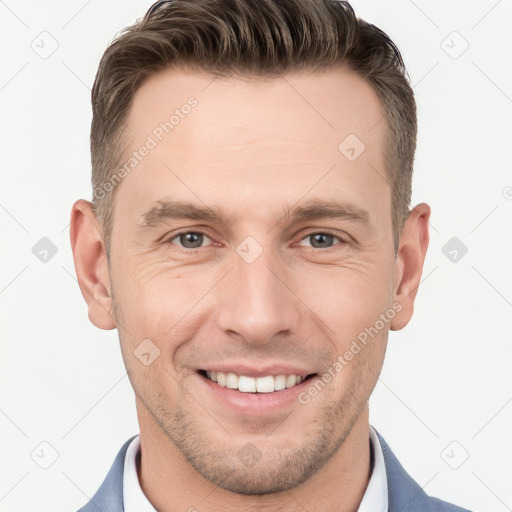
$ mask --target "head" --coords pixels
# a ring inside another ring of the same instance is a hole
[[[214,77],[236,76],[252,80],[276,78],[293,71],[306,70],[312,73],[342,65],[370,85],[382,104],[382,116],[373,128],[382,127],[384,140],[385,175],[392,192],[392,223],[394,246],[396,252],[402,227],[409,212],[414,156],[416,145],[417,125],[415,100],[401,55],[397,47],[379,28],[356,17],[350,3],[333,0],[316,2],[297,0],[290,4],[274,1],[239,1],[234,2],[215,2],[209,3],[178,1],[164,3],[121,34],[106,51],[101,60],[92,93],[93,118],[91,130],[93,205],[103,233],[109,255],[116,190],[124,175],[132,169],[131,165],[126,166],[130,151],[130,134],[126,121],[136,92],[149,77],[171,66],[185,65],[194,70],[209,73]],[[226,22],[217,16],[219,12],[225,13]]]
[[[140,427],[154,432],[174,446],[203,477],[235,493],[262,494],[293,488],[309,478],[332,458],[361,418],[382,367],[389,330],[403,328],[410,320],[428,243],[429,207],[423,204],[409,210],[416,131],[416,105],[399,50],[380,29],[356,17],[348,3],[331,0],[178,0],[163,4],[118,36],[102,56],[92,93],[93,115],[91,134],[93,201],[79,201],[73,206],[71,234],[76,270],[92,323],[103,329],[118,328],[123,358],[136,396]],[[309,378],[295,390],[275,391],[297,398],[275,407],[247,408],[245,401],[227,404],[205,372],[264,376],[296,373]],[[245,465],[239,451],[254,446],[259,454],[255,465]]]

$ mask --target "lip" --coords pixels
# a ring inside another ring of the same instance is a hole
[[[292,387],[270,393],[245,393],[238,390],[220,386],[202,374],[198,372],[196,374],[206,392],[213,397],[214,401],[238,415],[248,417],[257,417],[273,415],[287,411],[294,403],[299,405],[298,396],[306,387],[309,387],[317,375],[303,381],[299,384]],[[273,373],[266,373],[263,375],[270,375]]]

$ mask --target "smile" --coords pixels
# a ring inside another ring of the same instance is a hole
[[[307,379],[315,374],[304,376],[291,374],[287,375],[272,375],[257,377],[253,377],[242,375],[238,375],[232,372],[210,371],[201,370],[200,373],[212,381],[217,383],[219,386],[237,390],[243,393],[271,393],[287,389],[292,388]]]

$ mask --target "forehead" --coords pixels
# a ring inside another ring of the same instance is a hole
[[[331,69],[313,71],[309,70],[298,71],[274,77],[218,77],[184,68],[169,68],[150,77],[136,92],[127,124],[136,136],[150,133],[161,123],[169,120],[174,112],[179,113],[179,122],[172,121],[173,138],[186,137],[189,142],[193,134],[195,141],[205,147],[214,147],[226,142],[226,136],[233,137],[240,143],[254,142],[265,137],[268,144],[271,135],[289,136],[299,142],[318,138],[315,132],[321,137],[330,135],[325,145],[335,142],[349,129],[365,142],[372,143],[384,125],[382,105],[371,85],[345,67],[339,66]],[[188,110],[185,105],[193,97],[198,103],[191,111],[193,122],[183,123],[182,111]],[[215,129],[218,122],[223,130]],[[285,126],[288,132],[281,132]]]
[[[384,165],[384,119],[382,106],[372,87],[354,73],[342,67],[323,71],[303,71],[270,78],[219,78],[185,69],[170,68],[149,78],[136,93],[126,124],[130,150],[136,152],[144,146],[151,147],[122,181],[118,196],[140,213],[170,193],[184,200],[212,202],[250,211],[252,216],[265,216],[260,206],[272,200],[281,211],[283,201],[291,205],[314,190],[315,198],[324,195],[327,200],[343,199],[362,206],[389,207],[390,192]]]

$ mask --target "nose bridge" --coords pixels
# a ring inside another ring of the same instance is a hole
[[[232,261],[232,270],[228,278],[223,283],[218,302],[220,309],[218,317],[219,327],[225,332],[229,331],[237,333],[243,337],[249,344],[262,344],[269,343],[276,334],[293,328],[299,320],[296,302],[293,295],[283,282],[287,280],[284,274],[284,267],[275,252],[252,237],[247,237],[234,251]]]

